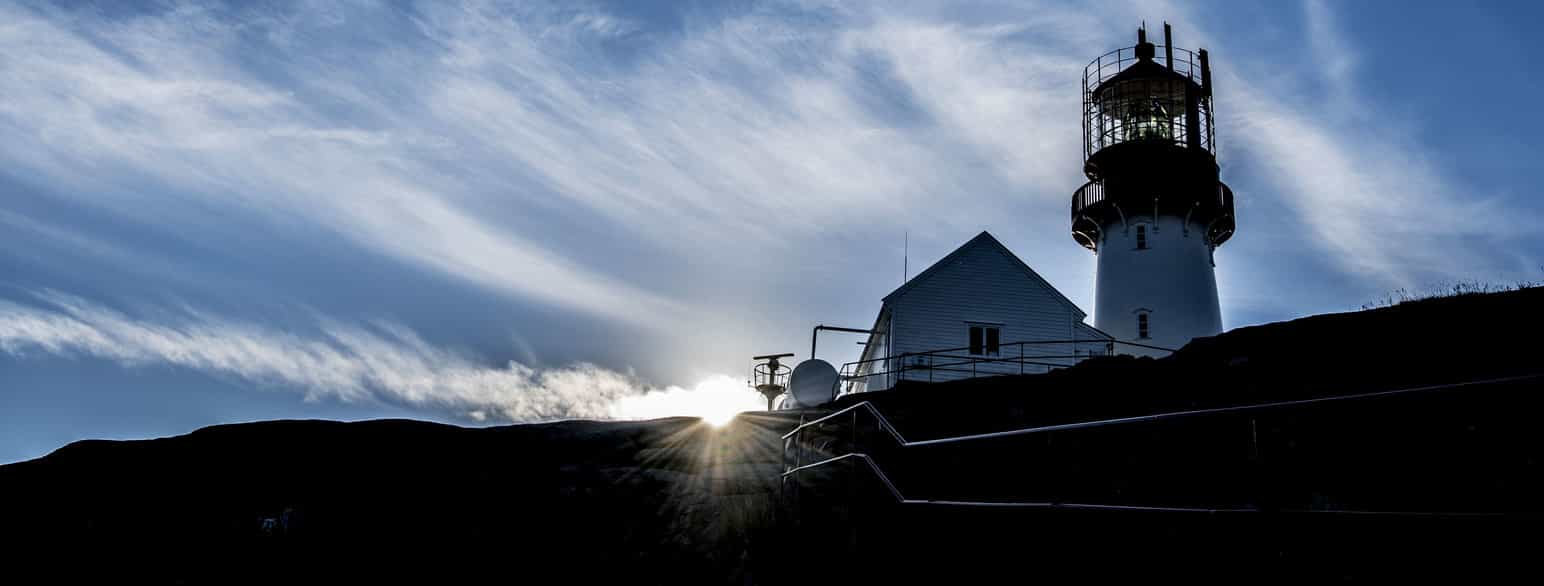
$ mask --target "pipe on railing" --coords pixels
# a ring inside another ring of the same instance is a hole
[[[821,324],[814,327],[812,333],[812,338],[810,358],[813,359],[816,357],[816,352],[819,332],[823,330],[836,331],[852,333],[861,333],[872,334],[873,330],[868,330],[852,328],[829,326]]]

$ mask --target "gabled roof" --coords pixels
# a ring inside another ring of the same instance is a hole
[[[1067,306],[1078,315],[1080,320],[1088,315],[1085,312],[1020,259],[987,231],[983,231],[923,271],[883,298],[883,302],[887,304],[928,279],[969,251],[977,248],[988,247],[1004,255],[1032,281],[1043,286],[1054,294],[1056,299]]]

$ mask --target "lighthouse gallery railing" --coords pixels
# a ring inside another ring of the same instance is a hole
[[[1071,201],[1071,216],[1075,219],[1087,209],[1104,202],[1105,198],[1105,192],[1103,182],[1099,181],[1089,181],[1076,190]],[[1234,193],[1226,184],[1218,182],[1215,198],[1215,204],[1219,209],[1232,210],[1233,206]]]

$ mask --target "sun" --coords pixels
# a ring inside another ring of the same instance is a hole
[[[676,416],[688,416],[700,418],[706,423],[715,427],[727,425],[738,413],[764,408],[763,400],[759,394],[746,387],[743,382],[724,375],[716,375],[703,380],[690,389],[674,386],[620,399],[611,407],[612,415],[620,419],[649,419]]]
[[[713,427],[722,427],[732,421],[738,414],[741,411],[737,409],[732,410],[728,409],[720,409],[705,412],[699,415],[699,418]]]

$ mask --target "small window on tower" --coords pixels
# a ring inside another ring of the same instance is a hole
[[[1143,339],[1150,339],[1149,320],[1149,315],[1146,313],[1139,313],[1137,316],[1137,324],[1138,338]]]
[[[1144,250],[1148,248],[1147,241],[1147,236],[1145,228],[1145,225],[1138,225],[1136,228],[1136,249],[1140,250]]]

